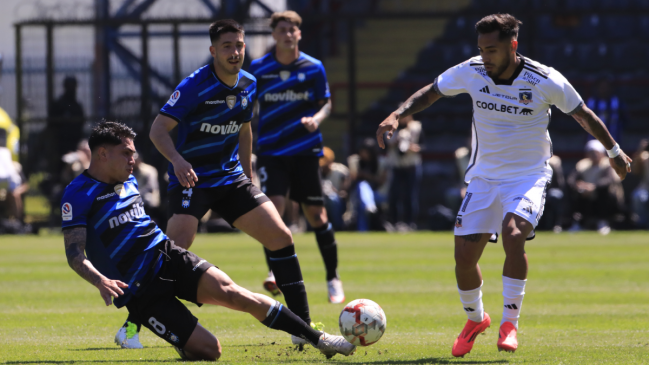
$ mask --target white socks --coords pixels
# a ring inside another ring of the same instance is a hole
[[[502,275],[503,287],[503,297],[504,303],[503,316],[501,322],[501,326],[505,321],[511,322],[518,330],[518,320],[520,316],[520,312],[525,292],[526,280],[513,279]]]
[[[481,293],[482,283],[479,288],[464,291],[459,289],[458,290],[463,307],[467,315],[468,319],[477,322],[482,322],[484,318],[484,310],[482,300],[482,291]]]

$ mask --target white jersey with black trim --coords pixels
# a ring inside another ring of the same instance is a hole
[[[465,177],[467,184],[474,176],[489,180],[507,180],[534,175],[551,175],[552,171],[547,162],[552,155],[552,144],[547,130],[551,117],[550,105],[554,105],[564,113],[571,114],[583,105],[583,100],[565,77],[555,70],[523,56],[519,55],[521,62],[509,80],[492,80],[487,74],[481,56],[474,57],[449,69],[437,77],[433,86],[441,96],[453,96],[463,93],[469,93],[473,100],[472,146],[471,156]]]

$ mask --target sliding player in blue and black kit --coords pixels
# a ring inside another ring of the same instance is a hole
[[[295,253],[292,236],[274,206],[265,195],[251,183],[252,132],[250,126],[253,102],[256,97],[256,79],[242,69],[245,49],[243,28],[233,20],[220,20],[210,25],[209,31],[211,43],[210,52],[215,61],[197,70],[180,83],[151,126],[150,137],[157,148],[169,161],[169,219],[166,233],[179,247],[189,248],[195,237],[199,221],[210,208],[229,223],[257,240],[271,252],[272,264],[288,307],[305,322],[311,323],[306,292],[298,259]],[[168,132],[177,127],[178,137],[175,146]],[[302,339],[294,338],[292,342],[304,344]]]
[[[271,18],[272,35],[276,42],[274,50],[260,59],[253,61],[249,71],[257,78],[258,86],[259,120],[257,147],[258,160],[257,165],[262,188],[281,213],[285,211],[287,191],[291,200],[301,203],[306,219],[314,229],[317,242],[325,264],[328,287],[328,298],[331,303],[342,303],[345,299],[342,285],[337,272],[338,261],[337,248],[333,227],[328,220],[324,202],[319,162],[319,157],[323,155],[322,136],[318,127],[331,111],[330,93],[324,68],[321,62],[299,51],[301,17],[292,10],[273,14]],[[278,274],[273,270],[271,253],[265,249],[270,273],[264,284],[265,288],[276,296],[275,278]]]
[[[309,342],[329,358],[338,353],[349,355],[356,349],[340,336],[332,336],[315,330],[288,309],[269,297],[251,292],[235,284],[224,272],[189,251],[175,245],[146,214],[136,180],[132,174],[135,162],[134,131],[123,124],[112,122],[102,122],[93,129],[89,141],[92,156],[89,168],[71,182],[65,189],[61,208],[65,248],[68,264],[80,276],[96,287],[107,307],[113,302],[117,308],[126,306],[130,317],[144,325],[158,336],[174,346],[184,360],[217,360],[221,354],[221,345],[215,336],[199,324],[197,319],[177,298],[199,304],[213,304],[248,313],[268,327],[290,333]]]

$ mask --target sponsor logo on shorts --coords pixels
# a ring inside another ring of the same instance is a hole
[[[71,204],[66,202],[66,203],[63,204],[61,209],[62,213],[62,220],[64,221],[68,221],[72,220],[73,216],[72,210],[72,206]]]
[[[462,216],[457,216],[456,218],[455,227],[458,228],[462,228]]]
[[[463,204],[462,208],[462,212],[466,212],[467,205],[468,205],[472,197],[472,193],[467,193],[464,204]]]
[[[204,260],[201,260],[193,267],[192,271],[196,271],[199,266],[208,261]]]
[[[530,215],[534,214],[533,213],[532,207],[531,206],[527,206],[527,207],[522,208],[522,210]]]
[[[182,207],[185,208],[189,208],[190,204],[190,200],[184,199],[182,201]]]
[[[260,193],[255,195],[252,197],[255,199],[257,199],[261,197],[266,195],[264,193]]]
[[[174,342],[175,343],[179,343],[180,339],[175,334],[171,333],[170,333],[169,337],[170,341]]]

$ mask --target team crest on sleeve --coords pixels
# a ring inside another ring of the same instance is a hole
[[[61,209],[62,213],[62,220],[64,221],[68,221],[72,220],[73,216],[72,210],[72,206],[71,204],[66,202],[66,203],[63,204]]]
[[[246,109],[248,105],[248,96],[242,96],[241,103],[242,109]]]
[[[303,82],[305,79],[305,74],[303,73],[298,73],[297,78],[300,82]]]
[[[290,76],[291,72],[287,70],[284,70],[279,72],[279,75],[282,81],[286,81]]]
[[[175,90],[171,95],[169,100],[167,102],[170,106],[174,106],[175,104],[179,99],[181,95],[181,93],[179,90]]]
[[[522,103],[526,105],[534,101],[532,99],[532,94],[531,89],[520,89],[519,92],[519,99],[520,103]]]
[[[226,103],[229,109],[233,109],[236,103],[236,96],[234,95],[228,95],[226,98]]]

